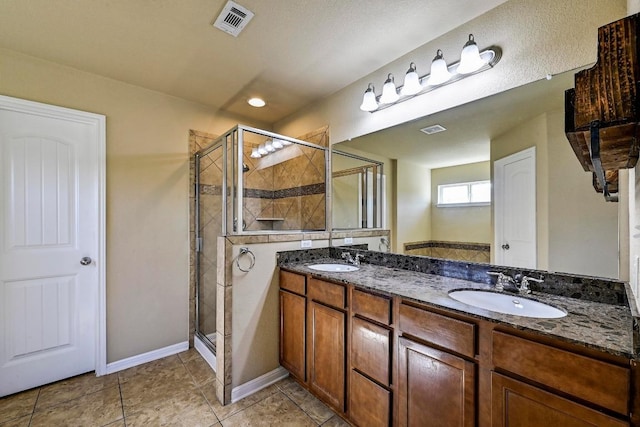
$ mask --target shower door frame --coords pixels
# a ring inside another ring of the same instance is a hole
[[[216,355],[216,343],[212,342],[200,329],[200,288],[201,282],[200,277],[201,263],[200,256],[203,246],[200,227],[200,162],[203,155],[207,155],[217,149],[222,149],[223,165],[227,166],[227,146],[225,137],[228,135],[225,134],[203,149],[194,154],[195,164],[195,178],[194,182],[195,190],[195,219],[195,251],[196,255],[195,266],[195,335]],[[221,223],[221,235],[226,235],[226,230],[227,210],[226,205],[227,179],[226,168],[223,168],[221,191],[222,202],[221,205],[222,216]],[[214,333],[217,333],[217,325]]]

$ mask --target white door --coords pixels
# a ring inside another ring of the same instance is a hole
[[[495,230],[495,242],[494,247],[496,264],[528,268],[537,268],[536,221],[536,177],[535,146],[494,162]]]
[[[101,139],[104,132],[104,117],[0,96],[0,226],[0,396],[5,395],[97,369],[97,360],[100,268],[101,257],[100,178],[101,168],[99,163]]]

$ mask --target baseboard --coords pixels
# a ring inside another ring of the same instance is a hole
[[[233,403],[238,401],[282,379],[286,378],[290,373],[281,366],[265,374],[250,381],[233,388],[231,396],[231,402]]]
[[[182,352],[188,350],[189,346],[188,341],[180,343],[155,350],[131,357],[107,364],[106,369],[106,374],[110,374],[156,360]]]
[[[215,372],[217,372],[217,364],[216,355],[212,353],[210,349],[204,344],[198,336],[194,336],[194,347],[198,352],[205,360],[208,364],[213,370]]]

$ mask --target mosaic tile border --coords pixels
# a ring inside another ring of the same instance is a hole
[[[458,249],[468,250],[485,251],[490,251],[490,244],[483,243],[467,242],[438,241],[425,241],[423,242],[418,242],[406,243],[404,246],[405,251],[426,248],[435,248]]]

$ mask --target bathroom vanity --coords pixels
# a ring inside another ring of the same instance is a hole
[[[338,263],[337,259],[299,260],[280,262],[281,340],[281,364],[305,387],[356,426],[505,426],[509,425],[528,426],[638,426],[638,378],[632,314],[627,304],[609,304],[536,292],[529,297],[561,309],[568,315],[557,319],[528,318],[489,311],[458,302],[448,296],[449,291],[461,289],[492,290],[489,280],[482,283],[381,265],[361,264],[355,272],[325,272],[308,269],[314,263]],[[407,268],[415,257],[403,257]]]

